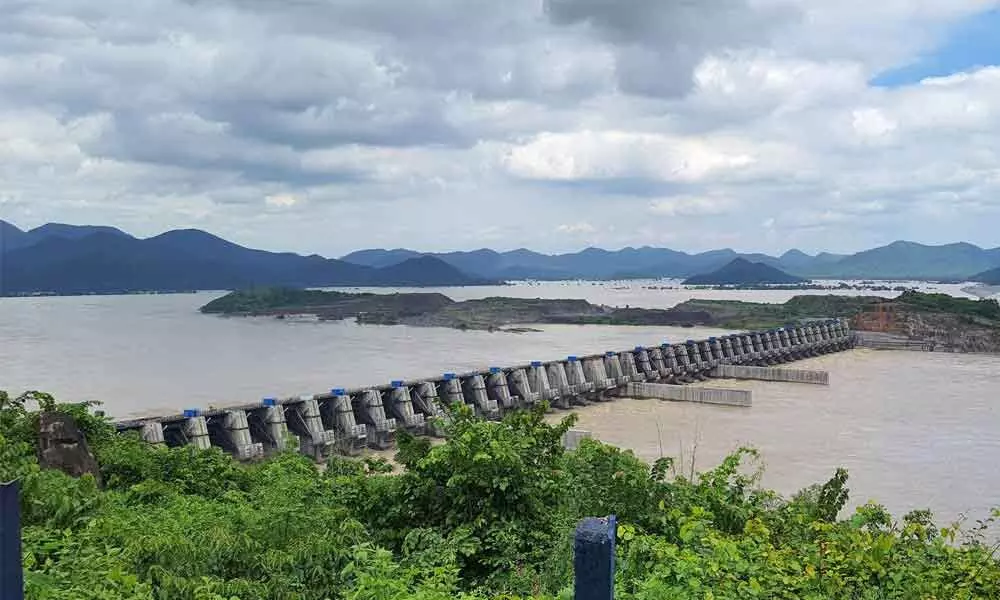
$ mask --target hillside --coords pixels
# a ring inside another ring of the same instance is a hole
[[[712,272],[691,277],[683,282],[687,285],[717,285],[734,286],[806,283],[805,279],[788,274],[774,267],[758,262],[751,262],[742,258],[737,258],[721,268]]]
[[[222,288],[227,280],[237,287],[255,284],[322,285],[464,285],[466,281],[543,280],[673,278],[682,279],[719,270],[738,258],[768,266],[793,276],[814,279],[964,280],[1000,268],[1000,248],[986,249],[967,243],[932,246],[902,241],[850,255],[821,252],[814,256],[793,248],[779,256],[741,252],[728,248],[695,253],[645,246],[612,250],[590,247],[575,253],[545,254],[522,248],[504,252],[489,249],[428,253],[405,248],[357,250],[338,260],[248,249],[199,230],[179,230],[145,240],[182,263],[189,258],[220,263],[221,272],[208,277],[195,265],[162,263],[159,259],[148,266],[154,270],[195,269],[195,274],[170,280],[171,285],[185,285],[190,281],[200,284],[205,279]],[[10,253],[54,240],[81,242],[95,234],[135,241],[133,237],[113,227],[48,224],[26,232],[0,220],[0,252]],[[18,290],[51,291],[52,281],[33,275],[28,286],[19,283]],[[82,291],[61,293],[88,293],[85,281],[71,286]],[[121,276],[108,277],[108,285],[121,286]],[[0,290],[12,289],[4,280],[5,274],[0,272]],[[123,265],[106,265],[117,270],[127,270]],[[86,272],[95,265],[78,264]],[[93,252],[84,242],[82,251]],[[152,289],[168,289],[165,283]]]
[[[53,226],[25,233],[7,232],[15,245],[3,253],[3,269],[0,275],[0,295],[51,294],[74,294],[184,291],[206,289],[240,289],[257,286],[327,287],[336,286],[445,286],[482,284],[483,279],[466,275],[454,267],[434,257],[422,257],[383,268],[371,268],[324,257],[270,252],[246,248],[199,230],[172,231],[149,239],[138,239],[111,228],[74,228],[70,226]]]
[[[974,282],[975,281],[991,285],[1000,285],[1000,267],[977,274],[971,278]]]
[[[375,249],[359,251],[345,256],[343,260],[357,264],[383,266],[421,255],[435,256],[467,273],[494,279],[546,279],[550,280],[583,279],[685,278],[719,269],[738,258],[766,265],[792,275],[809,278],[866,279],[908,279],[941,280],[964,279],[991,268],[1000,267],[1000,248],[985,249],[966,243],[932,246],[908,242],[896,242],[849,256],[824,252],[812,256],[794,248],[777,257],[756,253],[740,253],[730,249],[713,250],[694,254],[663,248],[642,247],[613,250],[589,248],[573,253],[547,255],[523,249],[506,252],[483,249],[469,252],[423,253],[403,249],[385,250]]]
[[[817,275],[845,278],[914,279],[963,279],[1000,265],[1000,251],[983,249],[968,243],[960,243],[937,246],[931,246],[910,242],[898,241],[886,246],[865,251],[843,258],[836,262],[817,269]]]

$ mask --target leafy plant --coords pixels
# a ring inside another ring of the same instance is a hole
[[[614,513],[619,517],[617,597],[624,599],[959,599],[1000,598],[1000,566],[989,543],[998,512],[965,530],[959,525],[936,527],[928,511],[915,511],[896,521],[880,505],[868,504],[841,519],[848,497],[848,472],[839,469],[827,483],[809,488],[787,500],[759,487],[758,453],[745,447],[707,472],[673,476],[669,458],[649,466],[629,452],[586,439],[575,452],[565,452],[560,442],[573,417],[551,426],[544,419],[545,406],[511,415],[500,422],[478,421],[466,406],[453,407],[446,422],[447,441],[439,445],[402,435],[397,458],[404,471],[395,473],[384,460],[333,458],[323,470],[301,455],[284,452],[258,464],[242,465],[216,450],[153,447],[132,436],[120,435],[89,405],[61,405],[41,393],[12,398],[0,391],[0,479],[21,479],[27,598],[46,600],[347,600],[572,598],[572,533],[579,518]],[[35,447],[38,410],[60,410],[75,416],[99,459],[106,488],[101,491],[92,477],[77,479],[38,467]]]

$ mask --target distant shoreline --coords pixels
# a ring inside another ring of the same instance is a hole
[[[812,279],[808,283],[798,284],[724,285],[688,285],[677,283],[675,287],[663,289],[683,289],[697,291],[839,291],[902,292],[913,288],[906,286],[889,284],[896,283],[951,284],[964,282],[912,279],[870,279],[845,281],[841,279]],[[342,285],[312,286],[306,289],[329,289],[352,290],[375,289],[379,290],[498,287],[526,284],[569,283],[593,283],[676,282],[677,278],[637,278],[633,279],[561,279],[541,280],[531,279],[461,285]],[[188,295],[210,293],[226,294],[235,290],[217,289],[182,290],[131,290],[66,293],[56,292],[29,292],[13,294],[0,294],[0,298],[41,298],[64,297],[175,295]],[[983,299],[1000,293],[1000,287],[981,284],[972,284],[960,290]],[[985,295],[975,290],[987,290]]]

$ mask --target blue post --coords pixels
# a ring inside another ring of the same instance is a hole
[[[574,567],[575,573],[574,600],[613,600],[614,590],[616,523],[616,517],[612,515],[606,518],[586,518],[579,523],[576,531],[574,545]]]
[[[19,483],[15,482],[0,484],[0,597],[4,600],[23,600],[23,577],[21,551],[21,538],[19,492]]]

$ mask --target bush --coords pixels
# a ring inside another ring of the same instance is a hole
[[[134,437],[114,434],[106,420],[89,413],[90,406],[62,406],[43,395],[13,399],[0,393],[0,477],[23,480],[24,560],[28,598],[48,600],[321,600],[338,597],[349,600],[571,598],[573,529],[581,517],[615,513],[619,516],[618,599],[852,598],[865,599],[997,598],[1000,587],[1000,566],[986,542],[996,515],[967,532],[935,526],[928,511],[916,511],[896,522],[880,505],[866,505],[845,519],[837,520],[847,500],[847,473],[839,469],[827,484],[811,487],[787,500],[759,487],[755,451],[740,449],[715,469],[689,477],[673,476],[667,458],[649,466],[629,452],[586,439],[576,452],[564,452],[560,441],[573,418],[554,426],[543,421],[544,407],[511,415],[500,422],[479,421],[464,406],[451,409],[446,442],[436,446],[402,435],[398,457],[404,472],[390,475],[386,461],[333,458],[323,471],[303,456],[285,452],[256,465],[241,465],[216,450],[150,447]],[[70,410],[84,425],[98,456],[107,488],[100,491],[92,477],[77,479],[39,468],[35,457],[32,400],[46,410]]]

